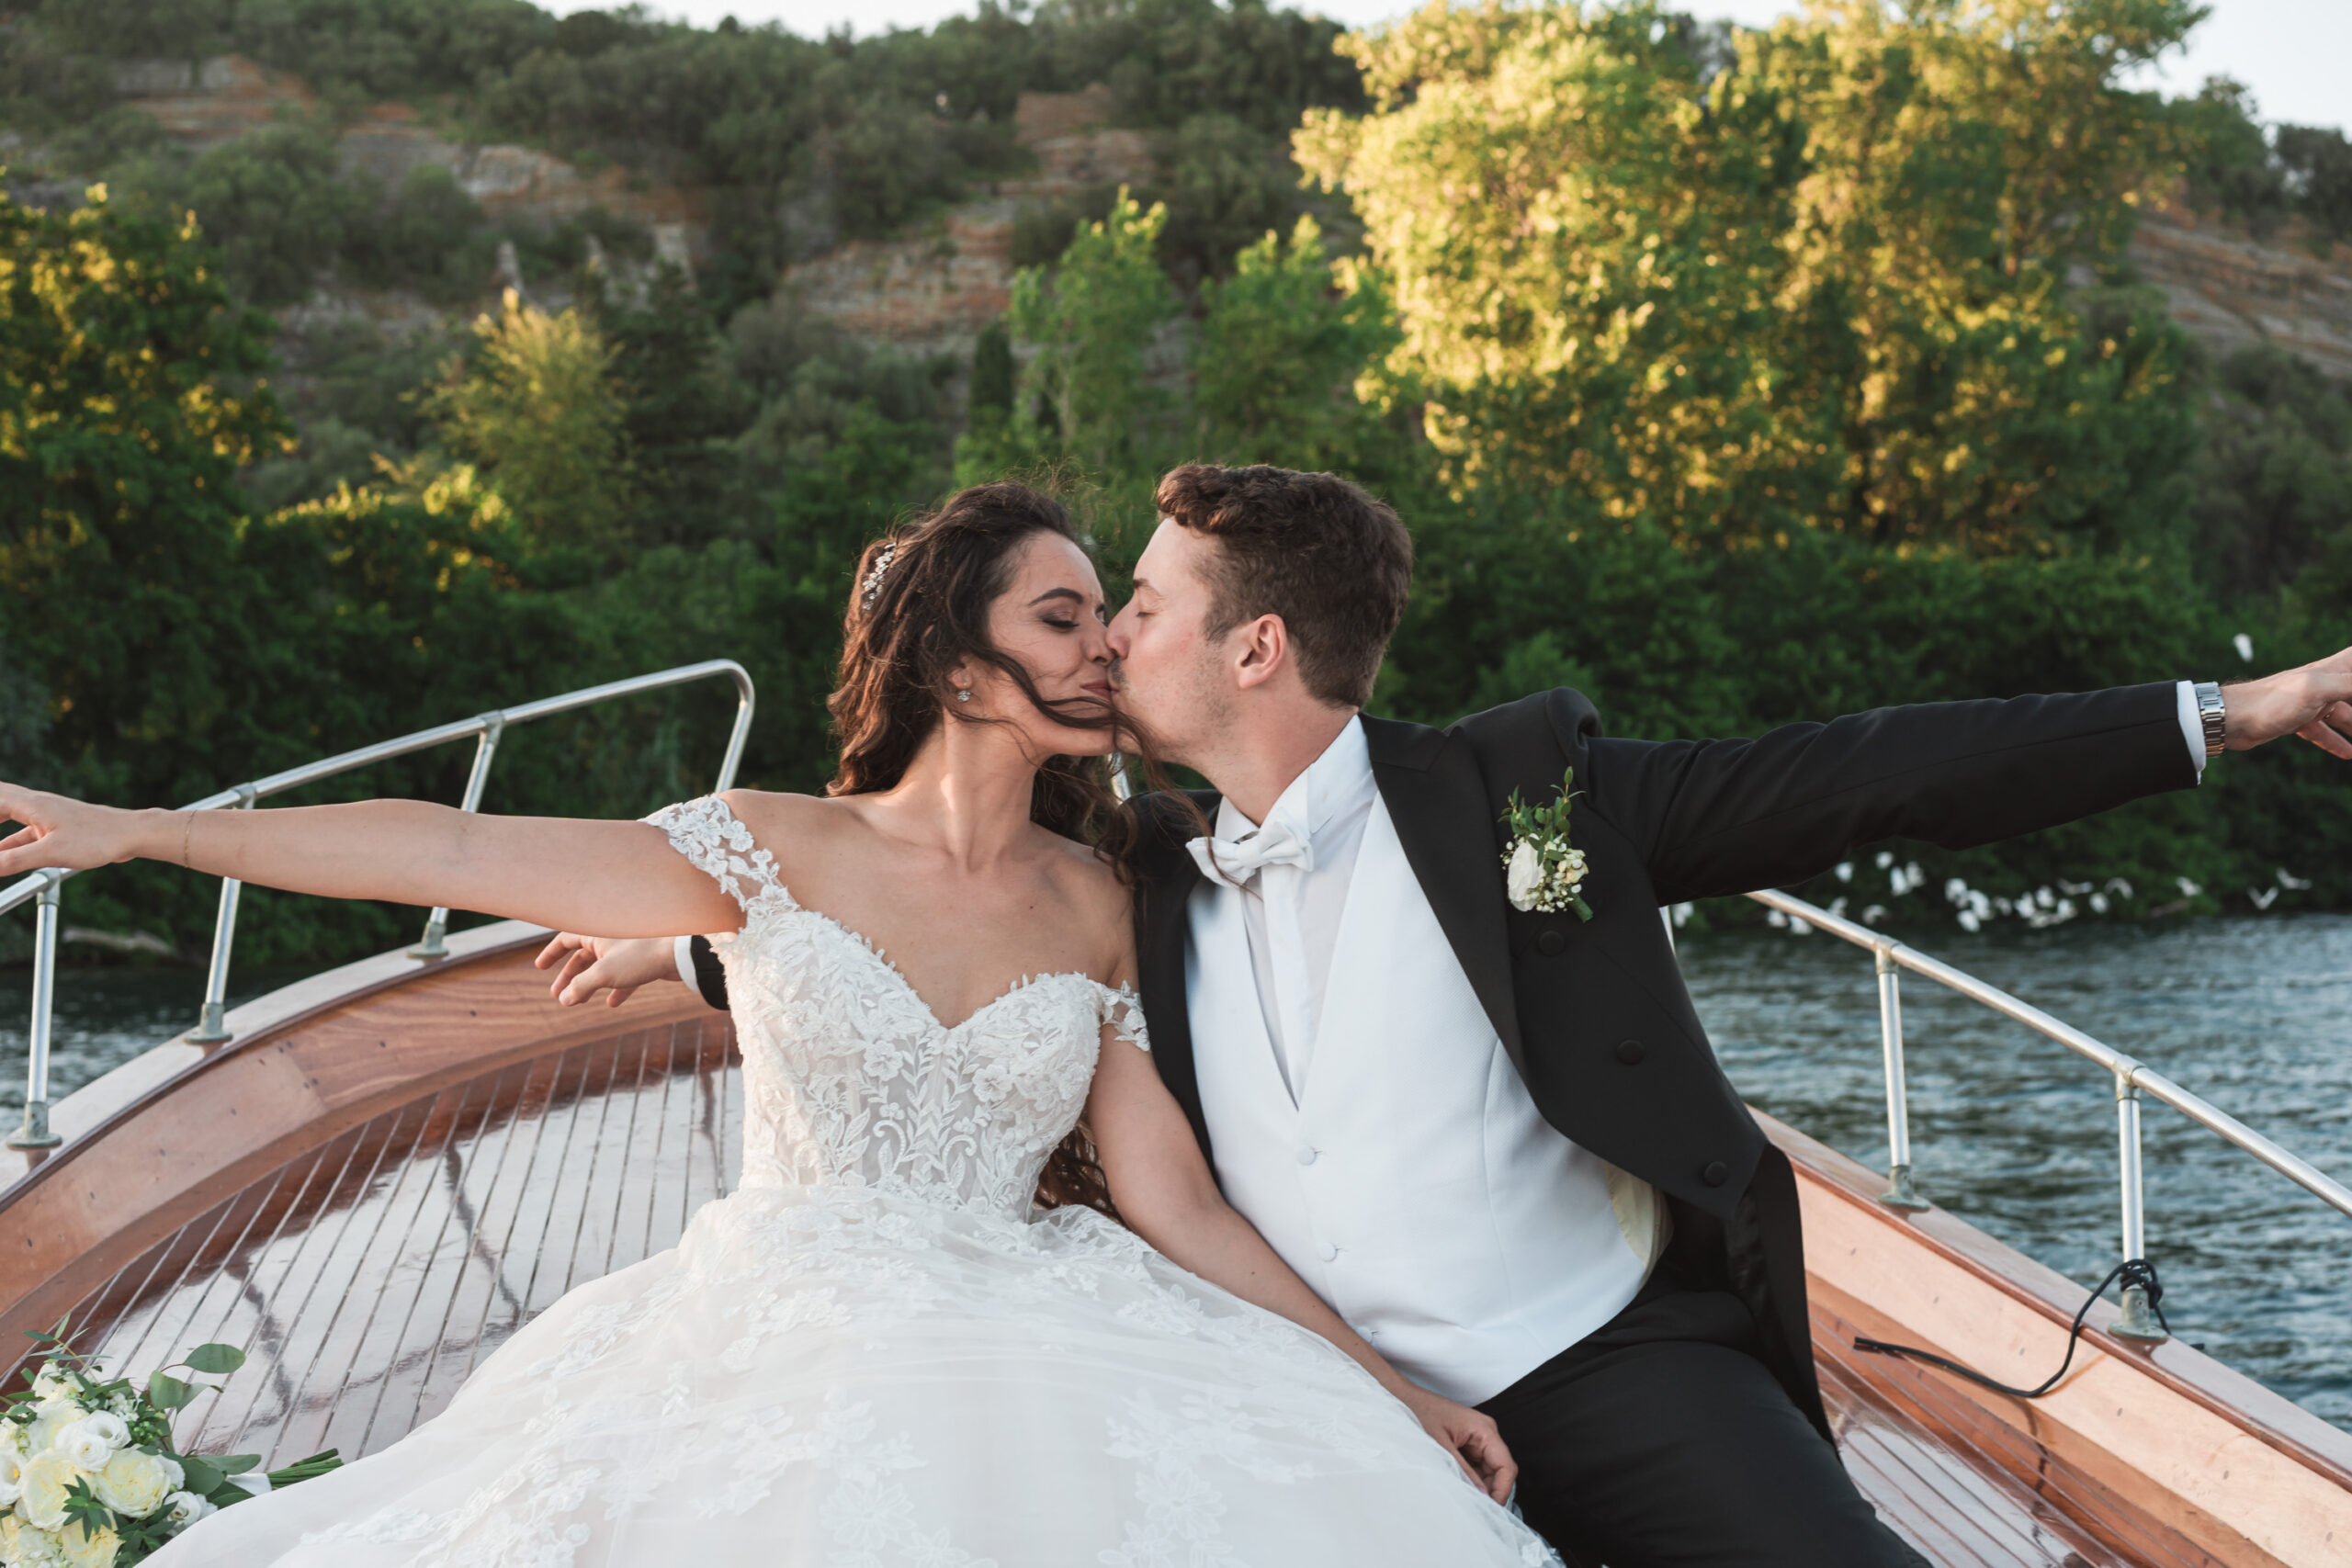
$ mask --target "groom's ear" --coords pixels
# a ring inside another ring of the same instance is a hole
[[[1238,687],[1245,690],[1260,687],[1295,670],[1286,625],[1280,615],[1269,613],[1238,626],[1228,635],[1228,646],[1236,655],[1234,668]]]

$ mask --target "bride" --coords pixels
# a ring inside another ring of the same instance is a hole
[[[484,910],[557,928],[648,937],[718,931],[747,1081],[742,1185],[696,1213],[679,1247],[571,1292],[487,1359],[440,1416],[376,1456],[202,1520],[152,1559],[160,1568],[435,1565],[931,1565],[934,1568],[1534,1564],[1555,1560],[1503,1507],[1515,1471],[1489,1418],[1408,1382],[1316,1297],[1220,1196],[1182,1114],[1159,1080],[1134,993],[1128,894],[1114,868],[1123,818],[1099,783],[1113,721],[1102,591],[1060,507],[1019,485],[971,488],[866,552],[849,609],[836,716],[842,761],[827,798],[736,791],[669,807],[642,823],[491,818],[405,800],[209,815],[117,810],[0,784],[0,875],[148,857],[287,890]],[[1034,1212],[1041,1178],[1057,1196],[1103,1184],[1125,1226],[1082,1202]],[[1100,1168],[1078,1157],[1081,1115]]]

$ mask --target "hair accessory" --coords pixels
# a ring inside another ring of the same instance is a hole
[[[886,573],[894,561],[898,549],[898,541],[892,540],[885,545],[876,557],[873,567],[862,582],[861,608],[865,611],[871,611],[880,590]]]

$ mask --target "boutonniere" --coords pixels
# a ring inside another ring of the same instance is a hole
[[[1573,768],[1566,773],[1557,801],[1546,807],[1524,805],[1514,789],[1502,819],[1511,831],[1511,844],[1503,856],[1509,901],[1516,910],[1555,913],[1572,908],[1582,921],[1594,918],[1579,889],[1587,874],[1586,854],[1569,844],[1568,838]]]

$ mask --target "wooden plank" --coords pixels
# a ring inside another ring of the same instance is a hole
[[[2275,1426],[2242,1412],[2230,1419],[2124,1341],[2090,1330],[2066,1382],[2030,1405],[1926,1369],[1854,1369],[1857,1375],[1891,1389],[1913,1376],[2037,1447],[2036,1466],[2061,1460],[2063,1474],[2097,1483],[2072,1500],[2078,1509],[2101,1492],[2149,1521],[2222,1562],[2256,1568],[2346,1560],[2352,1539],[2352,1490],[2314,1464],[2303,1445],[2281,1440]],[[1964,1250],[1943,1242],[1962,1223],[1939,1213],[1930,1224],[1876,1203],[1860,1180],[1812,1156],[1807,1141],[1775,1128],[1774,1137],[1797,1158],[1812,1287],[1826,1307],[1872,1335],[1923,1346],[2008,1382],[2030,1387],[2060,1362],[2065,1329],[2060,1307],[2023,1281],[2023,1270],[1994,1271],[1998,1245],[1980,1236]],[[1994,1446],[1979,1441],[1975,1451],[2001,1459]]]

